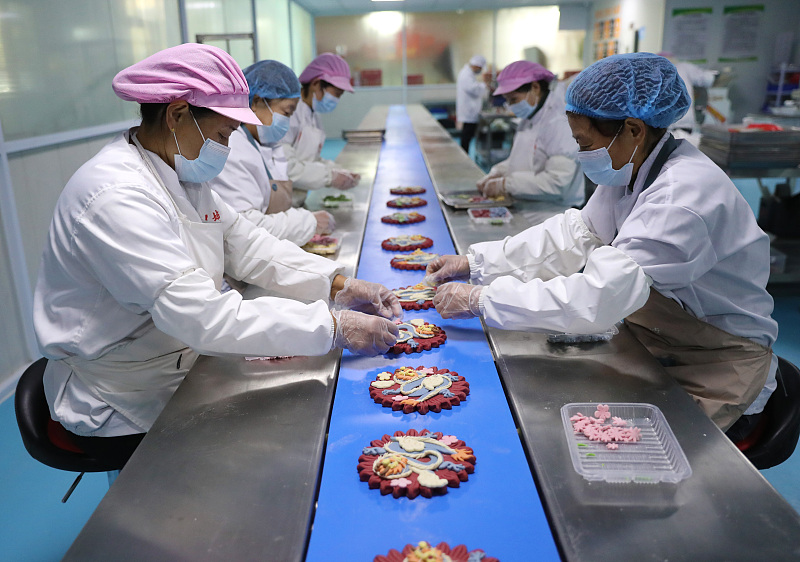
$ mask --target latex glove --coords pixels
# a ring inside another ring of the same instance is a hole
[[[423,284],[434,287],[450,281],[459,280],[465,280],[469,279],[470,273],[469,263],[466,256],[450,255],[444,255],[435,259],[429,263],[426,269],[426,274],[423,280]]]
[[[350,277],[345,280],[343,288],[335,295],[334,302],[341,307],[361,312],[380,316],[391,319],[402,318],[403,314],[403,309],[397,296],[381,284],[366,281]]]
[[[494,178],[501,177],[501,174],[493,172],[490,173],[481,178],[476,184],[481,193],[485,185],[488,181]]]
[[[345,190],[353,188],[357,184],[358,180],[351,175],[347,170],[337,169],[333,169],[331,172],[331,179],[330,186],[340,190]]]
[[[322,210],[313,213],[317,224],[315,234],[331,234],[336,227],[335,219],[329,212]]]
[[[484,197],[492,197],[504,195],[506,193],[505,186],[505,177],[490,178],[484,185],[483,188],[479,190]]]
[[[354,353],[371,356],[386,353],[396,342],[399,332],[398,326],[389,320],[355,311],[347,310],[331,311],[336,325],[333,347],[338,348],[345,348]]]
[[[352,172],[353,171],[348,171],[349,175],[350,174],[354,181],[356,186],[360,181],[361,177],[361,175],[360,174]]]
[[[464,319],[474,317],[480,315],[479,304],[480,295],[485,287],[481,286],[470,285],[462,283],[448,283],[438,288],[433,301],[435,307],[438,313],[445,319]]]

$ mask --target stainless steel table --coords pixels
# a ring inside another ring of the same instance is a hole
[[[771,486],[625,328],[608,343],[565,345],[548,344],[545,335],[486,329],[541,494],[561,550],[567,560],[594,560],[600,555],[623,560],[800,560],[800,516]],[[570,402],[644,402],[660,407],[688,458],[694,474],[677,485],[588,483],[572,468],[559,410]],[[446,142],[444,131],[423,111],[411,107],[409,111],[435,185],[442,192],[463,190],[483,174],[455,144]],[[477,227],[469,222],[464,211],[444,209],[458,253],[464,253],[471,243],[511,236],[528,226],[516,217],[509,225]],[[521,202],[520,208],[540,211],[543,219],[553,210],[536,203]]]
[[[340,351],[320,357],[300,357],[271,361],[246,361],[242,358],[202,358],[197,362],[69,550],[64,560],[138,560],[262,560],[291,561],[303,559],[311,525]],[[348,192],[354,199],[354,208],[345,212],[333,211],[342,243],[337,259],[352,273],[357,266],[371,190],[381,145],[377,143],[347,144],[336,162],[363,175],[359,186]],[[359,125],[363,129],[382,128],[388,108],[374,108]],[[322,190],[309,195],[309,208],[319,208],[321,197],[334,191]]]
[[[496,361],[531,467],[563,557],[568,560],[587,560],[609,555],[622,560],[800,560],[800,516],[774,490],[624,328],[609,344],[549,345],[543,335],[487,329]],[[67,554],[65,560],[302,560],[308,540],[339,356],[338,352],[322,357],[297,358],[272,362],[247,362],[242,359],[202,358],[190,373]],[[615,485],[585,482],[571,467],[559,413],[562,404],[577,401],[597,402],[616,401],[647,402],[660,407],[689,459],[694,475],[676,485]],[[472,186],[482,173],[420,105],[408,107],[435,186],[441,192],[462,190]],[[350,219],[337,215],[337,224],[347,229],[339,259],[354,269],[363,231],[363,221],[380,145],[348,145],[338,161],[363,173],[358,200]],[[513,222],[500,227],[471,224],[463,211],[443,209],[457,248],[463,252],[470,243],[516,234],[530,224],[523,214],[530,211],[534,223],[563,210],[551,205],[518,202]],[[387,108],[375,108],[360,127],[381,128]],[[524,539],[525,521],[519,527]]]

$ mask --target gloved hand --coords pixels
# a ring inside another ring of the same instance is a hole
[[[343,288],[337,292],[334,298],[335,304],[348,309],[392,319],[397,318],[402,318],[403,312],[399,299],[396,295],[381,284],[366,281],[350,277],[345,280]]]
[[[505,185],[505,177],[490,178],[484,185],[483,188],[478,188],[484,197],[494,197],[506,194]]]
[[[340,169],[333,169],[331,172],[331,179],[330,186],[340,190],[345,190],[353,188],[358,182],[358,180],[346,170]]]
[[[317,224],[315,234],[328,234],[332,233],[336,226],[335,219],[329,212],[320,210],[313,213]]]
[[[438,313],[445,319],[465,319],[480,315],[479,304],[480,296],[485,287],[481,286],[470,285],[462,283],[448,283],[438,288],[433,301],[435,307]]]
[[[386,319],[349,310],[331,311],[336,326],[333,347],[338,348],[345,348],[354,353],[371,356],[386,353],[390,347],[394,345],[399,335],[399,329],[397,325]]]
[[[502,177],[501,174],[495,172],[491,172],[482,178],[476,183],[479,192],[483,192],[482,191],[486,183],[493,178]]]
[[[450,255],[444,255],[435,259],[428,264],[426,270],[426,275],[421,283],[434,287],[450,281],[459,280],[465,280],[469,278],[470,274],[469,262],[466,256]]]
[[[361,175],[357,173],[350,171],[347,172],[350,174],[354,181],[356,186],[360,181]]]

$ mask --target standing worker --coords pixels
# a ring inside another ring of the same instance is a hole
[[[243,70],[249,89],[250,108],[261,121],[260,125],[244,123],[230,135],[229,142],[231,152],[221,173],[209,182],[211,188],[221,196],[223,200],[253,223],[264,228],[279,239],[285,239],[302,246],[316,234],[328,234],[336,227],[332,215],[325,211],[312,212],[301,208],[292,208],[292,183],[288,176],[288,164],[280,141],[288,131],[290,118],[297,107],[301,92],[300,84],[292,69],[277,61],[265,60],[254,64]]]
[[[509,158],[495,165],[477,184],[480,192],[487,197],[499,196],[507,193],[522,199],[557,201],[567,206],[580,206],[584,200],[584,179],[577,162],[577,149],[566,117],[564,97],[565,89],[546,68],[539,64],[527,61],[517,61],[507,66],[498,76],[498,86],[493,95],[504,95],[510,109],[520,120],[513,142]]]
[[[461,136],[461,145],[463,150],[468,153],[471,141],[475,134],[483,101],[489,89],[486,83],[477,79],[486,64],[486,59],[481,55],[474,55],[459,73],[457,80],[456,119],[462,125]]]
[[[281,241],[242,218],[205,184],[223,169],[228,153],[228,138],[242,123],[261,124],[249,107],[247,83],[234,59],[214,46],[188,43],[165,49],[118,73],[111,85],[120,98],[141,103],[142,124],[118,135],[73,175],[59,197],[42,259],[34,297],[33,323],[41,352],[49,359],[43,381],[52,419],[63,424],[76,448],[123,466],[196,360],[199,353],[246,355],[323,355],[336,346],[367,355],[382,353],[395,343],[398,327],[386,318],[402,314],[395,295],[380,285],[341,276],[341,265],[305,252],[289,241]],[[223,272],[236,279],[264,287],[290,298],[265,297],[244,301],[236,290],[220,294]],[[329,310],[331,302],[353,310]]]
[[[777,338],[778,325],[771,317],[774,301],[765,288],[769,275],[769,241],[743,197],[723,171],[690,143],[674,139],[666,129],[689,109],[690,99],[673,63],[649,52],[603,58],[580,73],[567,89],[567,111],[584,173],[599,186],[582,211],[571,209],[506,240],[471,245],[466,256],[444,256],[428,265],[427,279],[434,284],[459,279],[471,279],[476,285],[449,283],[438,288],[434,303],[443,318],[483,317],[488,325],[502,329],[587,334],[605,331],[624,318],[630,330],[721,429],[737,442],[753,428],[776,384],[777,361],[770,348]]]
[[[345,190],[355,187],[360,179],[360,175],[336,166],[333,161],[322,159],[321,152],[326,136],[319,115],[331,112],[335,109],[344,92],[354,92],[350,83],[351,75],[349,66],[343,58],[333,53],[323,53],[315,58],[298,77],[302,87],[301,100],[291,118],[289,131],[282,140],[289,167],[289,177],[293,183],[294,207],[302,206],[308,191],[328,187]]]
[[[694,88],[708,88],[712,86],[719,72],[712,70],[708,70],[689,62],[675,59],[673,53],[663,52],[659,55],[666,57],[674,64],[688,91],[691,103],[689,111],[675,123],[671,126],[670,130],[677,139],[685,138],[697,146],[699,142],[699,133],[697,129],[698,125],[696,117]]]

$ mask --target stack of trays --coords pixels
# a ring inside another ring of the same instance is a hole
[[[745,129],[745,125],[703,125],[701,129],[702,135],[699,148],[720,167],[729,169],[742,168],[783,168],[800,166],[800,128],[793,127],[782,131],[766,131],[755,129]]]

